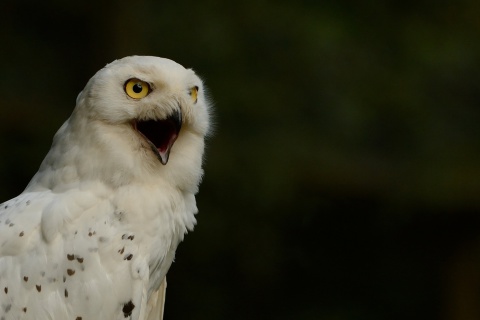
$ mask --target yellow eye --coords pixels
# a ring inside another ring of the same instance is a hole
[[[130,79],[125,83],[125,87],[124,89],[127,95],[132,98],[135,99],[139,99],[143,98],[148,95],[149,91],[150,93],[150,88],[149,84],[145,82],[138,79]]]
[[[198,90],[199,89],[198,86],[196,86],[190,89],[190,94],[192,98],[192,100],[195,104],[197,102]]]

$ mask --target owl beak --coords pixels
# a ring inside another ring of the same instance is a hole
[[[179,134],[182,123],[182,113],[178,110],[165,119],[161,120],[154,120],[138,121],[134,122],[134,127],[136,131],[140,133],[147,142],[162,164],[166,165],[168,161],[171,149]]]

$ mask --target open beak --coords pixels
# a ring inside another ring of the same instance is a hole
[[[179,134],[182,123],[182,115],[180,111],[176,111],[165,119],[161,120],[135,120],[133,124],[135,130],[143,136],[150,146],[152,150],[157,156],[163,165],[166,165],[168,161],[171,149]]]

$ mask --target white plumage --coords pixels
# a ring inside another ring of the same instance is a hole
[[[209,130],[209,108],[201,81],[194,72],[168,59],[134,56],[114,61],[96,73],[79,95],[73,113],[56,134],[51,148],[36,174],[22,194],[2,204],[0,210],[0,319],[161,319],[163,313],[164,291],[166,287],[165,276],[172,262],[177,245],[195,224],[196,205],[195,198],[203,172],[201,167],[204,149],[204,139]]]

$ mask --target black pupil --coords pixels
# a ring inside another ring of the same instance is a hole
[[[134,88],[132,88],[135,93],[140,93],[142,91],[142,87],[141,83],[137,83],[132,87]]]

